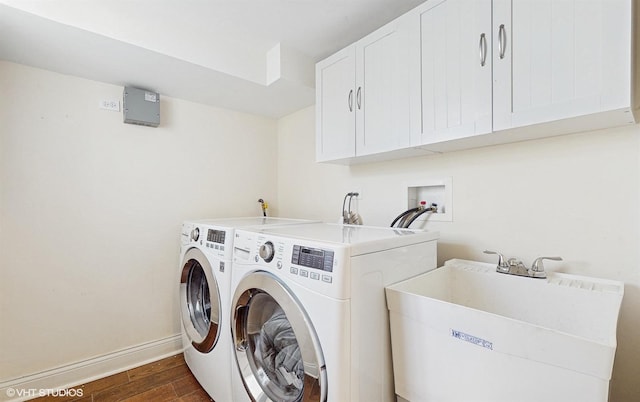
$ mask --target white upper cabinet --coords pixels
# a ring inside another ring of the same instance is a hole
[[[632,7],[632,0],[428,0],[413,10],[342,51],[317,64],[317,161],[346,159],[364,161],[381,155],[404,156],[416,149],[437,152],[477,147],[611,127],[634,123],[634,113],[639,120],[640,92],[637,88],[640,74],[640,42],[637,38],[640,7]]]
[[[412,62],[411,76],[412,86],[412,135],[414,144],[427,144],[491,132],[492,128],[491,0],[439,0],[426,2],[411,14],[413,29],[411,46]]]
[[[630,0],[493,0],[493,65],[494,71],[493,130],[497,131],[598,113],[619,110],[617,118],[623,123],[630,120],[630,115],[624,116],[624,110],[629,111],[631,104],[632,9]]]
[[[333,55],[316,66],[316,161],[320,162],[355,157],[355,113],[356,101],[355,85],[356,65],[355,46],[350,46]]]
[[[409,147],[411,140],[409,128],[409,100],[408,25],[402,23],[403,19],[398,19],[369,35],[361,40],[320,62],[316,66],[316,161],[344,160],[355,157],[375,154]]]
[[[398,19],[356,43],[356,156],[367,155],[408,147],[410,143],[409,120],[409,98],[408,25],[402,24],[404,20]]]

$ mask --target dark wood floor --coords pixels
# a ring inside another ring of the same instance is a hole
[[[178,402],[189,402],[212,401],[193,376],[186,364],[181,354],[152,363],[72,388],[76,390],[82,390],[82,398],[43,397],[33,400],[40,402],[54,402],[73,401],[84,402],[121,401],[132,402],[155,401]]]

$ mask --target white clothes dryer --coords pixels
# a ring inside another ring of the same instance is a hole
[[[182,228],[179,273],[180,277],[179,296],[182,325],[182,337],[185,361],[190,369],[205,391],[216,401],[231,401],[230,369],[232,352],[231,331],[229,320],[231,289],[232,252],[235,228],[257,228],[270,226],[303,224],[312,221],[267,217],[248,217],[191,221],[184,222]]]
[[[232,299],[232,339],[236,369],[232,376],[232,398],[233,402],[256,401],[355,401],[395,401],[388,314],[385,295],[386,286],[436,268],[436,243],[439,233],[413,230],[318,223],[309,225],[236,231],[233,255],[232,286],[235,290]]]

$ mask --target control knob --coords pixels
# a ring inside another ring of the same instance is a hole
[[[259,256],[266,262],[270,262],[273,260],[275,252],[273,243],[269,241],[267,241],[267,242],[261,245],[259,249]]]
[[[191,231],[191,240],[195,242],[196,241],[198,241],[200,233],[199,229],[200,228],[196,227]]]

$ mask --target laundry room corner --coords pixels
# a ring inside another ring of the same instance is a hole
[[[158,346],[158,353],[179,353],[180,326],[176,285],[180,226],[188,218],[261,214],[257,198],[276,199],[276,120],[162,96],[160,126],[156,128],[124,124],[122,114],[98,107],[102,99],[122,99],[123,87],[79,78],[3,61],[0,65],[0,197],[0,290],[2,323],[0,327],[0,385],[23,378],[43,377],[85,361],[88,365],[140,349]],[[234,202],[229,202],[225,194],[233,194]],[[166,350],[166,344],[175,344],[172,350]],[[162,357],[145,355],[144,360]]]

